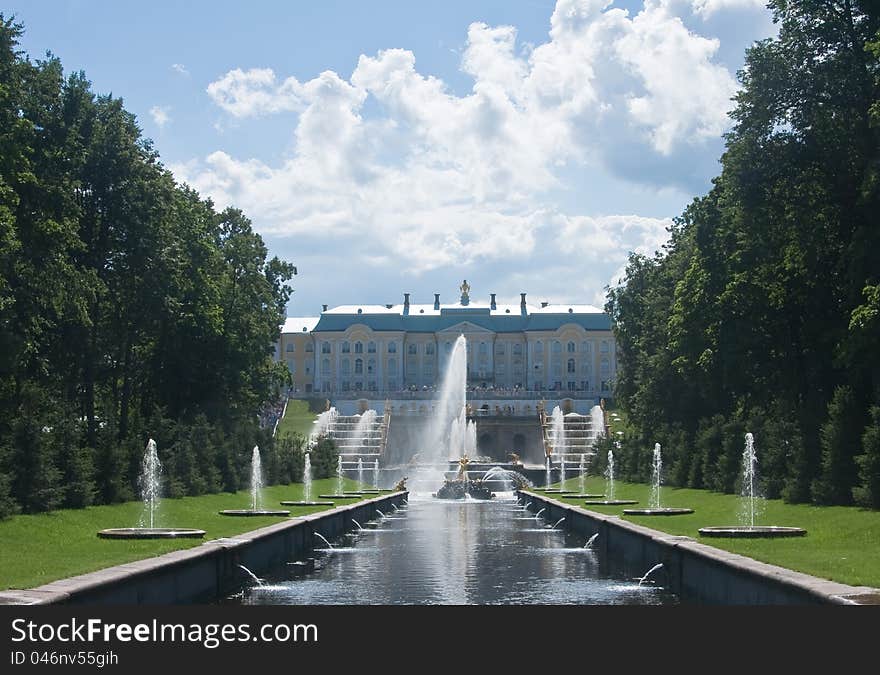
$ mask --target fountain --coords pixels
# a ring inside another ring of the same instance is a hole
[[[602,494],[594,494],[586,493],[586,461],[587,453],[581,453],[580,455],[579,470],[579,488],[577,492],[572,492],[566,491],[561,493],[561,497],[570,498],[597,499],[602,499],[606,496]]]
[[[323,494],[319,495],[320,499],[338,500],[345,499],[358,499],[363,496],[360,491],[343,492],[343,483],[344,477],[342,465],[342,458],[339,454],[337,458],[336,481],[336,490],[334,494]]]
[[[379,489],[379,459],[375,459],[373,467],[373,488],[378,491]]]
[[[451,499],[455,500],[469,498],[483,500],[493,499],[495,495],[485,484],[485,479],[469,479],[467,468],[470,461],[466,454],[459,459],[459,470],[455,479],[445,480],[443,485],[433,496],[440,499]]]
[[[550,441],[550,450],[547,456],[547,478],[544,493],[560,493],[564,492],[565,471],[565,465],[564,454],[566,450],[565,430],[564,421],[564,414],[559,406],[555,406],[551,414]],[[558,456],[560,460],[560,488],[549,488],[552,478],[552,455]]]
[[[303,492],[304,500],[300,501],[281,501],[280,504],[286,506],[333,506],[335,502],[329,501],[312,501],[311,497],[312,487],[312,473],[310,456],[310,452],[305,452],[304,461],[303,486]]]
[[[111,539],[142,539],[165,538],[202,538],[205,534],[204,530],[184,528],[167,528],[155,527],[161,492],[161,475],[162,467],[158,457],[157,447],[154,439],[149,439],[145,450],[139,482],[144,509],[138,527],[130,528],[111,528],[102,530],[97,533],[97,537]]]
[[[243,565],[239,563],[238,567],[244,571],[258,586],[264,586],[263,580],[258,577],[249,569]]]
[[[772,538],[802,536],[806,535],[806,530],[798,527],[778,526],[759,526],[755,524],[757,500],[762,499],[757,490],[757,458],[754,447],[754,438],[752,433],[745,433],[745,448],[743,454],[743,476],[741,492],[741,502],[740,525],[733,526],[706,527],[698,529],[701,536],[714,537],[741,538]]]
[[[317,532],[312,533],[317,537],[321,539],[324,543],[326,543],[330,550],[333,550],[333,545],[321,534]]]
[[[559,525],[564,521],[567,519],[565,517],[561,517],[550,529],[551,529],[555,530],[557,527]]]
[[[357,465],[358,479],[358,488],[362,488],[364,483],[363,482],[363,461],[359,456]]]
[[[639,580],[638,585],[642,586],[646,580],[650,577],[652,573],[664,567],[662,563],[658,563],[649,569]]]
[[[594,534],[586,541],[586,542],[584,546],[585,549],[592,550],[592,546],[595,541],[598,538],[599,534],[598,532]]]
[[[621,500],[615,499],[614,474],[614,458],[613,451],[609,449],[607,456],[607,466],[605,471],[606,483],[606,499],[585,501],[585,505],[600,505],[607,506],[628,505],[637,504],[638,500]]]
[[[362,530],[364,529],[358,521],[353,518],[352,517],[352,522],[357,526],[358,530]]]
[[[290,515],[290,511],[286,510],[268,510],[262,508],[262,494],[263,483],[260,454],[258,446],[254,446],[252,453],[250,490],[251,496],[251,509],[236,509],[220,510],[220,515],[249,517],[258,516],[276,516],[285,517]]]
[[[652,484],[649,508],[645,509],[624,509],[623,514],[628,515],[657,516],[664,516],[688,514],[693,513],[693,509],[686,508],[666,507],[661,506],[662,465],[661,446],[659,443],[655,443],[653,454],[653,459]]]

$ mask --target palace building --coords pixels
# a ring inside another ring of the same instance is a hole
[[[589,305],[529,304],[523,292],[519,304],[497,303],[493,292],[484,302],[471,298],[467,280],[461,286],[458,301],[447,305],[436,293],[432,304],[413,303],[405,292],[402,304],[325,306],[319,316],[286,318],[276,350],[276,357],[288,365],[292,378],[292,395],[318,394],[334,400],[397,399],[419,391],[425,399],[438,387],[455,340],[462,334],[467,339],[468,387],[474,391],[512,394],[514,398],[597,399],[610,397],[617,367],[616,350],[609,316],[600,309]]]

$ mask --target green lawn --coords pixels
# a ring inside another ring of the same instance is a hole
[[[278,424],[277,435],[282,436],[289,436],[295,433],[308,437],[310,433],[317,415],[309,411],[309,406],[307,401],[290,399],[288,403],[285,415]]]
[[[851,507],[822,507],[800,504],[787,504],[780,500],[759,500],[764,510],[755,520],[758,525],[798,526],[807,529],[806,537],[775,539],[708,539],[699,535],[698,529],[707,526],[737,525],[740,505],[740,497],[706,491],[663,487],[660,506],[693,508],[694,514],[674,516],[623,516],[626,520],[671,534],[689,536],[703,543],[815,576],[853,585],[865,585],[880,588],[880,512]],[[582,499],[561,499],[566,502],[606,514],[622,514],[623,508],[642,508],[648,506],[650,485],[615,482],[615,499],[638,499],[639,505],[617,507],[585,506]],[[599,494],[605,491],[605,479],[590,476],[586,482],[587,492]],[[565,489],[579,490],[579,479],[573,477],[565,482]]]
[[[231,517],[218,515],[220,510],[250,508],[249,490],[236,493],[225,493],[162,500],[156,527],[182,527],[204,529],[206,533],[205,539],[161,540],[107,540],[96,537],[97,531],[107,528],[137,526],[142,509],[140,502],[64,510],[32,515],[20,515],[0,521],[0,589],[36,587],[54,580],[198,545],[206,540],[235,535],[279,522],[279,517]],[[264,487],[263,507],[290,510],[292,516],[317,512],[333,507],[280,507],[279,500],[303,500],[303,484]],[[313,481],[312,499],[320,493],[331,493],[336,491],[336,478]],[[356,481],[345,480],[345,490],[357,488]]]

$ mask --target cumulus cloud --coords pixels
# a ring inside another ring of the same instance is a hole
[[[150,108],[149,112],[155,124],[162,130],[171,120],[169,113],[171,108],[167,106],[154,106]]]
[[[245,71],[236,68],[208,86],[207,93],[216,104],[235,117],[246,117],[288,111],[297,111],[302,108],[301,99],[302,87],[295,77],[291,77],[277,85],[274,71],[270,68],[255,68]]]
[[[463,96],[451,92],[442,79],[419,73],[414,52],[392,48],[361,56],[349,78],[327,70],[311,80],[279,79],[271,68],[233,69],[208,86],[207,93],[217,106],[236,119],[289,112],[295,147],[282,161],[271,164],[257,158],[238,158],[222,150],[172,169],[221,206],[232,203],[246,211],[268,235],[344,247],[366,265],[392,264],[414,274],[480,264],[515,282],[528,280],[503,269],[508,265],[541,270],[534,280],[549,289],[555,282],[543,271],[546,267],[593,285],[610,283],[631,250],[650,253],[664,243],[670,220],[632,215],[574,215],[563,212],[547,195],[590,188],[567,184],[560,169],[587,165],[658,189],[690,181],[690,172],[716,157],[736,84],[730,71],[715,61],[719,41],[688,29],[674,9],[684,1],[690,13],[712,12],[747,0],[648,0],[634,16],[602,0],[557,0],[545,43],[520,47],[515,27],[473,23],[469,28],[459,67],[474,80],[472,90]],[[581,270],[585,261],[594,265],[588,276]],[[370,98],[375,104],[368,116],[363,108]]]

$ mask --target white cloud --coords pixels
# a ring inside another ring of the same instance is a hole
[[[395,48],[361,56],[349,79],[329,71],[303,83],[292,77],[280,81],[272,69],[231,70],[208,86],[208,95],[225,112],[237,119],[291,111],[295,146],[284,160],[270,165],[258,158],[239,158],[221,150],[172,170],[220,205],[235,204],[251,216],[263,233],[345,251],[354,265],[374,267],[388,264],[414,274],[473,265],[487,266],[516,283],[531,280],[560,297],[575,276],[590,294],[611,281],[631,251],[651,253],[664,243],[669,220],[631,215],[568,215],[548,200],[549,191],[580,189],[562,183],[559,168],[587,165],[659,187],[672,185],[710,154],[714,161],[719,136],[727,127],[735,81],[730,72],[715,61],[719,41],[690,31],[672,10],[672,0],[649,0],[634,16],[601,0],[559,0],[551,17],[549,34],[545,43],[518,49],[516,28],[475,23],[469,26],[460,69],[473,78],[473,90],[464,96],[452,93],[441,79],[419,73],[413,52]],[[692,0],[708,13],[713,0]],[[368,98],[378,105],[368,116],[363,109]]]
[[[235,117],[246,117],[286,111],[296,111],[301,109],[301,84],[292,76],[277,86],[274,72],[271,68],[256,69],[245,71],[234,69],[208,86],[207,93],[216,104]]]
[[[175,63],[171,65],[172,70],[181,75],[189,76],[189,72],[185,65],[179,63]]]
[[[169,113],[171,108],[167,106],[154,106],[150,108],[149,112],[155,124],[162,130],[171,120]]]
[[[719,12],[730,10],[764,10],[768,4],[768,0],[691,0],[694,12],[704,18],[708,18]]]

